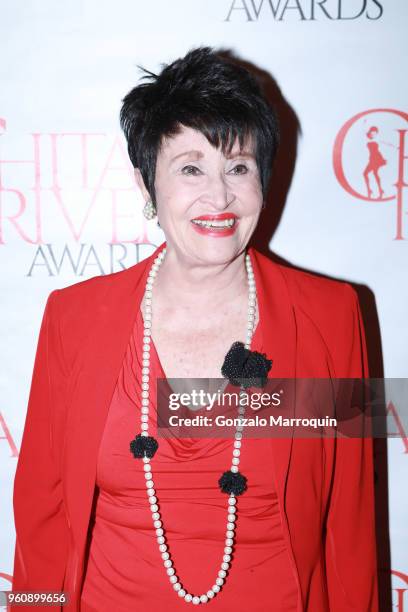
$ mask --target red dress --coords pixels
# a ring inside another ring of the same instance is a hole
[[[81,599],[81,612],[131,612],[140,605],[155,612],[159,610],[186,611],[186,604],[174,590],[166,573],[156,539],[146,492],[144,473],[141,460],[132,457],[128,443],[140,429],[140,410],[138,404],[140,393],[142,314],[139,310],[111,403],[98,455],[96,482],[98,495],[92,522],[91,541]],[[232,438],[200,438],[158,438],[159,446],[152,464],[156,492],[167,543],[176,573],[186,590],[195,595],[206,593],[215,582],[222,558],[227,518],[227,496],[221,493],[217,481],[221,474],[232,464]],[[211,610],[223,612],[238,610],[295,612],[297,602],[297,586],[282,533],[279,508],[272,468],[271,438],[246,438],[244,433],[239,469],[248,478],[248,488],[238,499],[235,545],[230,568],[223,587],[208,604]],[[155,347],[151,342],[150,372],[152,380],[165,377]],[[258,323],[251,349],[262,352],[262,331]],[[156,417],[153,400],[149,413],[149,433],[156,436]]]

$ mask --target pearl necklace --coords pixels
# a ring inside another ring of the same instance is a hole
[[[220,569],[214,584],[207,592],[199,596],[188,593],[183,587],[177,576],[165,542],[164,531],[153,481],[151,458],[144,453],[142,457],[146,483],[146,488],[159,548],[165,569],[172,585],[178,596],[188,603],[191,602],[196,605],[209,602],[220,590],[225,581],[230,564],[234,542],[237,505],[237,499],[234,493],[229,493],[228,504],[228,516],[224,552]],[[145,291],[145,304],[142,371],[141,437],[148,437],[149,392],[150,370],[150,350],[152,327],[152,289],[157,273],[166,253],[166,248],[163,248],[154,261],[148,275]],[[247,332],[245,348],[250,349],[254,328],[256,305],[256,288],[253,270],[249,254],[246,254],[245,259],[249,287],[248,302],[248,313]],[[236,428],[232,463],[230,471],[237,474],[240,460],[242,433],[244,426],[238,424]],[[241,385],[238,413],[242,417],[245,413],[245,402],[241,403],[241,398],[247,394]]]

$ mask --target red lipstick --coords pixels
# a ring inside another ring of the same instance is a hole
[[[233,213],[227,213],[222,213],[205,215],[201,215],[190,221],[197,232],[203,235],[214,237],[225,237],[230,236],[235,233],[237,227],[240,219]],[[228,222],[227,224],[219,226],[217,222],[223,222],[221,221]],[[210,222],[216,222],[213,226]],[[198,220],[198,224],[194,222]]]

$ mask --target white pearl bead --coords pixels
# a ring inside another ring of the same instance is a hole
[[[178,594],[179,596],[184,598],[185,594],[186,596],[186,591],[184,589],[180,589],[178,592]]]
[[[164,561],[164,565],[167,569],[168,568],[172,567],[172,561],[169,559],[168,559]]]
[[[235,466],[239,465],[240,461],[241,460],[237,457],[234,457],[232,460],[232,464]]]
[[[162,536],[158,536],[157,539],[158,544],[163,545],[165,541],[165,538]]]
[[[210,600],[211,599],[213,598],[215,594],[213,590],[208,590],[207,592],[207,596]]]
[[[148,415],[146,414],[142,414],[141,417],[141,421],[143,422],[147,422],[148,420]]]
[[[212,587],[212,590],[214,593],[218,593],[220,590],[220,586],[218,584],[214,584]]]
[[[154,484],[152,480],[151,480],[147,482],[146,481],[146,486],[149,488],[153,488],[154,486]]]
[[[154,527],[155,525],[156,529],[158,529],[162,527],[162,522],[159,520],[155,520],[154,523]],[[162,535],[161,533],[157,535]],[[157,534],[157,531],[156,532]]]
[[[200,596],[200,601],[203,603],[207,603],[208,601],[208,596],[203,594],[203,595]]]
[[[151,468],[152,470],[150,463],[145,463],[143,467],[144,471],[147,472],[151,472]]]
[[[175,574],[175,571],[173,567],[169,567],[171,568],[167,568],[166,571],[167,575],[170,576]]]
[[[160,513],[158,512],[153,512],[152,515],[153,520],[157,520],[160,519]]]
[[[232,547],[228,546],[227,545],[224,549],[225,554],[231,554],[232,552]]]
[[[218,577],[223,578],[225,578],[227,573],[225,570],[219,570],[218,575]]]
[[[232,546],[233,544],[233,539],[231,538],[226,538],[225,543],[228,546]]]
[[[227,525],[227,529],[231,531],[232,530],[235,528],[235,524],[232,522],[228,522]]]
[[[238,466],[234,465],[231,466],[231,470],[233,473],[237,473],[239,470],[238,471]]]
[[[192,600],[192,595],[187,593],[184,598],[186,602],[191,602]]]
[[[236,505],[237,501],[235,497],[229,497],[228,502],[229,505]]]
[[[227,530],[226,532],[226,536],[229,538],[233,538],[234,536],[234,531],[230,530]]]
[[[229,563],[223,562],[221,565],[221,567],[222,569],[227,571],[229,568]]]
[[[143,430],[147,430],[148,428],[148,424],[146,423],[142,423],[141,425],[141,429]]]
[[[168,559],[169,557],[169,553],[167,552],[163,552],[162,555],[161,555],[164,560]]]
[[[198,596],[194,596],[192,600],[192,602],[194,605],[198,605],[200,602],[200,598]]]
[[[236,515],[234,514],[228,514],[228,522],[230,523],[235,521],[236,519]]]
[[[234,451],[233,449],[233,456],[238,457],[240,456],[240,451],[239,449],[235,449]]]
[[[216,583],[218,586],[222,586],[224,583],[224,579],[220,578],[218,578],[216,579]]]
[[[159,536],[163,536],[164,534],[164,530],[161,528],[157,528],[156,531],[156,535]]]
[[[223,561],[225,562],[229,562],[231,560],[231,556],[227,554],[226,553],[223,557]]]
[[[167,545],[163,544],[160,544],[159,549],[162,553],[163,552],[167,551]]]

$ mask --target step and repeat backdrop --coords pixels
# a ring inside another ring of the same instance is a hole
[[[61,4],[50,0],[2,1],[0,35],[2,47],[0,109],[0,255],[2,332],[0,382],[0,590],[11,589],[15,537],[12,504],[13,481],[22,436],[37,339],[46,298],[51,291],[97,275],[120,271],[147,257],[165,239],[155,220],[146,222],[142,214],[143,201],[134,180],[118,118],[122,98],[141,77],[138,64],[154,72],[196,46],[207,45],[228,51],[259,75],[282,121],[282,142],[259,243],[283,263],[351,282],[359,292],[367,333],[373,377],[407,378],[408,228],[408,110],[406,74],[408,4],[403,0],[178,0],[170,3],[165,0],[73,0]],[[389,406],[398,436],[376,443],[376,460],[380,565],[385,590],[388,581],[394,611],[408,610],[408,556],[407,511],[408,441],[403,419],[398,419],[398,406]]]

